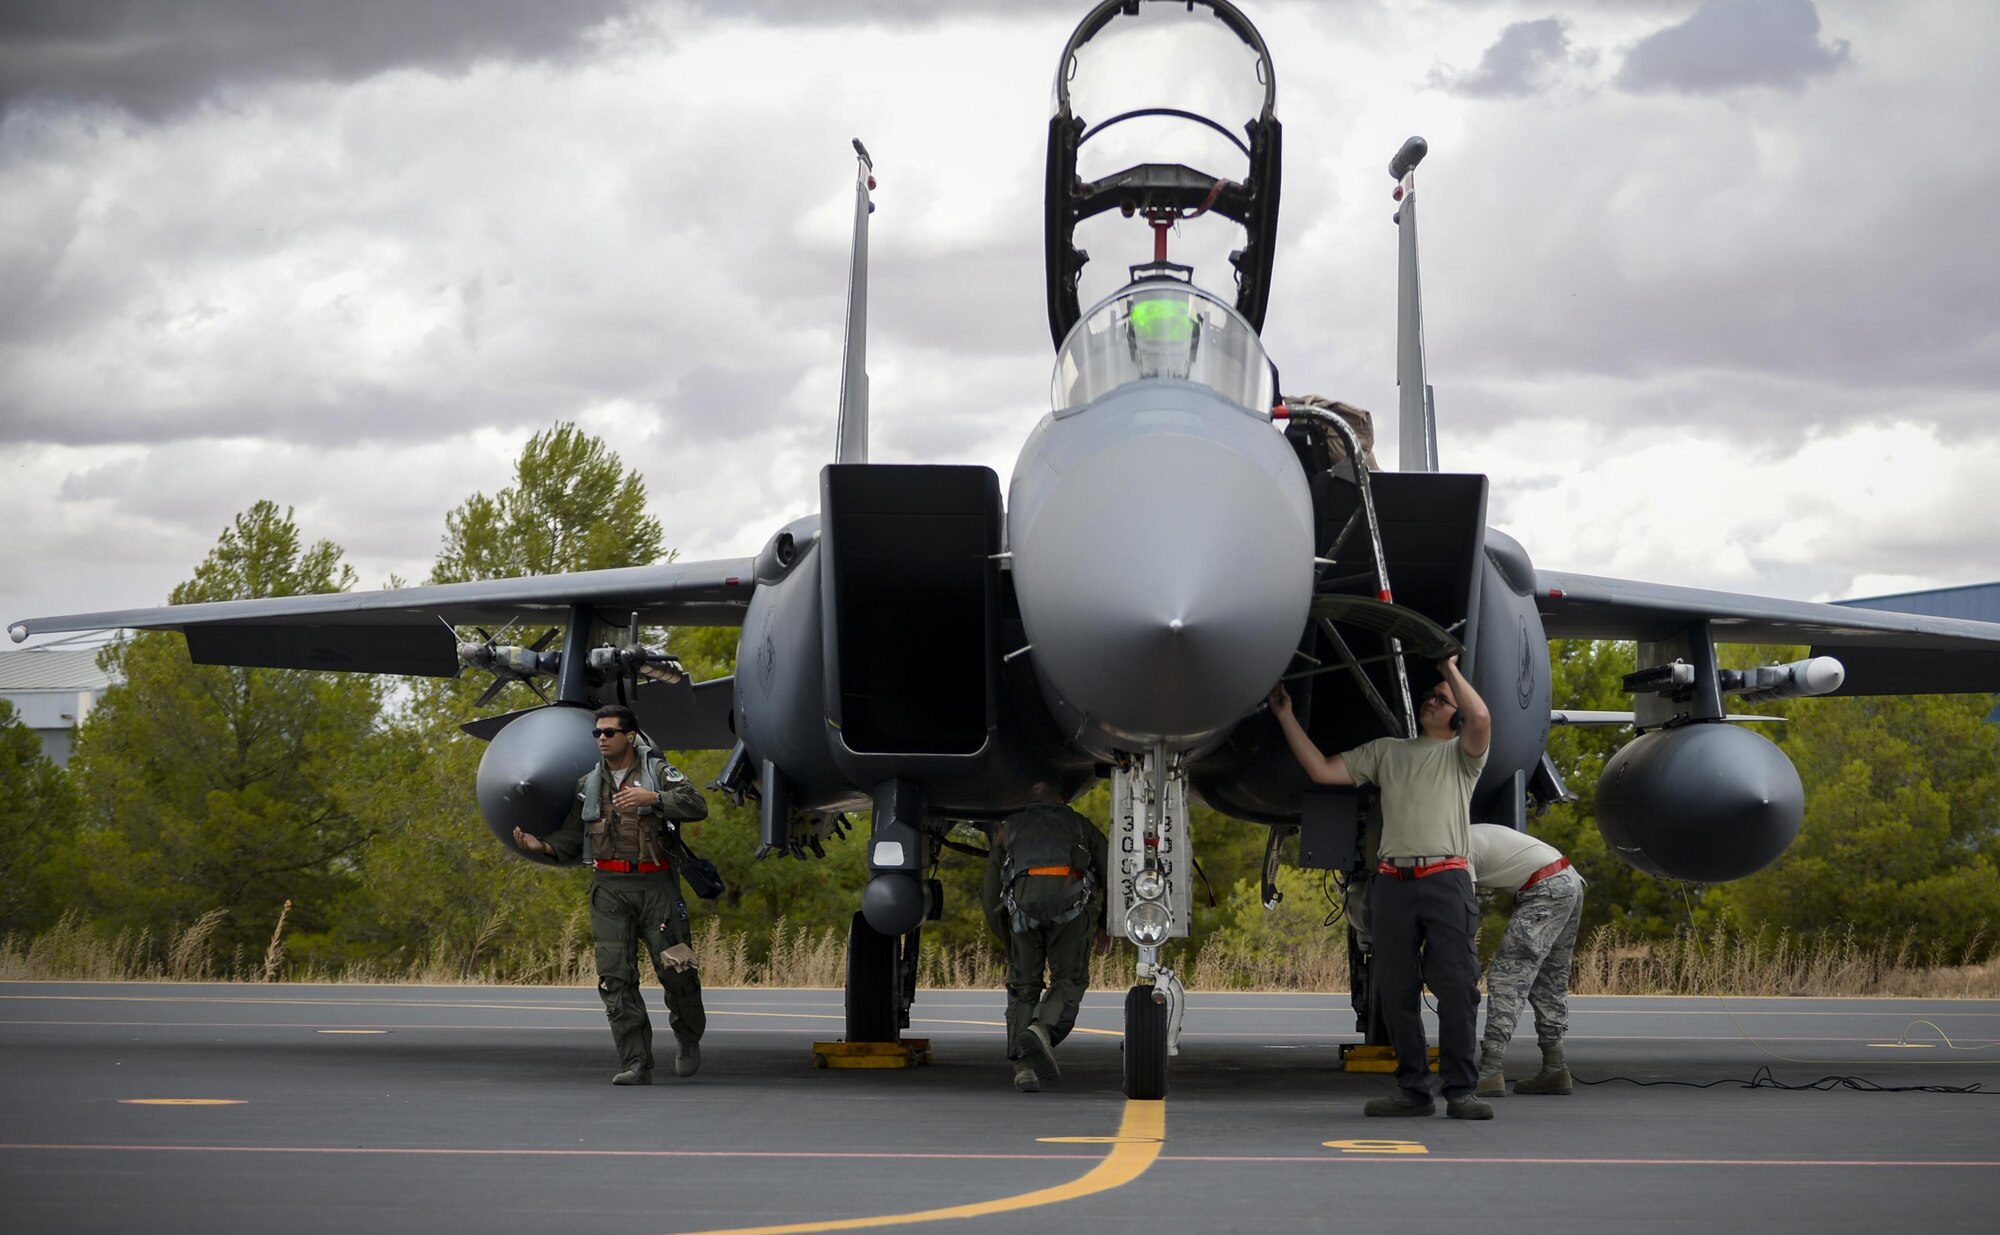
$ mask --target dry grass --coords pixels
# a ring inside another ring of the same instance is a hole
[[[1189,989],[1214,990],[1325,992],[1346,991],[1350,983],[1345,928],[1280,951],[1246,944],[1232,946],[1233,940],[1219,937],[1200,946],[1180,974]],[[1130,975],[1130,958],[1122,958],[1125,974]],[[1121,977],[1120,984],[1125,984],[1129,978]]]
[[[1856,939],[1851,928],[1797,935],[1787,931],[1742,933],[1720,926],[1703,935],[1685,926],[1669,941],[1637,941],[1609,929],[1600,929],[1576,955],[1572,978],[1573,989],[1582,994],[1642,994],[2000,998],[2000,957],[1976,961],[1984,949],[1982,931],[1955,958],[1917,947],[1913,929],[1892,945]]]
[[[270,940],[266,950],[261,972],[261,981],[272,982],[277,980],[285,952],[285,947],[283,937],[286,921],[292,906],[292,901],[288,899],[283,902]]]
[[[554,941],[539,946],[495,948],[505,917],[495,913],[466,941],[440,936],[409,963],[357,962],[335,970],[285,964],[284,931],[290,903],[281,909],[264,957],[250,962],[238,948],[227,960],[217,956],[212,939],[224,916],[219,909],[169,933],[99,931],[73,912],[41,935],[0,937],[0,980],[137,980],[594,985],[596,967],[581,908]],[[1848,931],[1739,933],[1722,927],[1701,935],[1687,928],[1668,941],[1644,941],[1601,929],[1577,952],[1573,988],[1581,994],[1763,995],[2000,998],[2000,956],[1982,960],[1983,939],[1950,958],[1917,947],[1913,932],[1892,944],[1869,943]],[[1197,948],[1182,943],[1166,955],[1191,990],[1346,991],[1349,979],[1344,935],[1330,933],[1280,948],[1220,936]],[[708,918],[692,940],[707,987],[840,987],[845,979],[845,929],[774,923],[766,960],[754,960],[753,939]],[[1005,965],[994,946],[942,947],[928,940],[920,954],[919,986],[929,989],[1000,989]],[[1133,981],[1132,952],[1122,946],[1092,960],[1092,988],[1115,991]]]

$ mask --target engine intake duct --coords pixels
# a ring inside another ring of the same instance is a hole
[[[1385,473],[1370,476],[1395,605],[1428,619],[1469,646],[1477,642],[1487,483],[1480,475]],[[1324,471],[1313,479],[1317,539],[1322,548],[1339,543],[1332,565],[1320,568],[1315,590],[1320,593],[1372,596],[1376,591],[1372,558],[1364,528],[1356,527],[1341,536],[1353,518],[1358,497],[1355,487]],[[1391,731],[1350,672],[1316,674],[1312,681],[1312,733],[1325,749],[1342,750]],[[1392,666],[1378,660],[1365,668],[1382,698],[1400,718],[1401,699]],[[1343,621],[1343,635],[1361,658],[1374,660],[1385,650],[1382,641]],[[1412,656],[1413,690],[1436,676],[1422,659]],[[1339,653],[1323,640],[1310,654],[1323,664],[1339,663]],[[1467,657],[1466,671],[1476,671],[1475,657]]]
[[[995,688],[1001,501],[996,473],[985,467],[835,464],[822,472],[826,694],[830,721],[850,754],[973,756],[983,750],[996,716]]]

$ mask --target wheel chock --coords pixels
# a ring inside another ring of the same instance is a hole
[[[1396,1053],[1394,1046],[1347,1043],[1339,1046],[1343,1071],[1361,1073],[1394,1073],[1397,1069]],[[1430,1070],[1434,1072],[1438,1070],[1438,1047],[1428,1047],[1427,1052]]]
[[[814,1042],[812,1049],[812,1065],[816,1068],[875,1069],[897,1069],[918,1067],[931,1062],[931,1044],[929,1038],[904,1038],[896,1042]]]

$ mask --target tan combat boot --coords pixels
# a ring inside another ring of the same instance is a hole
[[[1503,1068],[1503,1048],[1486,1044],[1482,1048],[1478,1065],[1478,1082],[1475,1092],[1477,1096],[1483,1098],[1506,1095],[1507,1091]]]
[[[1562,1045],[1542,1047],[1542,1067],[1537,1076],[1516,1082],[1515,1094],[1544,1095],[1570,1095],[1573,1090],[1573,1080],[1565,1065]]]

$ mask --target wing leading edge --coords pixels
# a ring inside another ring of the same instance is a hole
[[[1549,637],[1666,641],[1696,622],[1707,622],[1710,638],[1719,643],[1808,644],[1814,655],[1834,655],[1846,668],[1846,680],[1836,695],[2000,692],[2000,623],[1769,598],[1560,572],[1536,571],[1536,600]]]
[[[739,626],[755,584],[755,559],[741,558],[350,593],[335,593],[110,611],[23,620],[8,628],[15,642],[40,634],[115,629],[176,630],[186,636],[195,663],[452,677],[460,670],[452,625],[563,625],[573,607],[600,609],[622,623],[635,613],[642,624]]]

